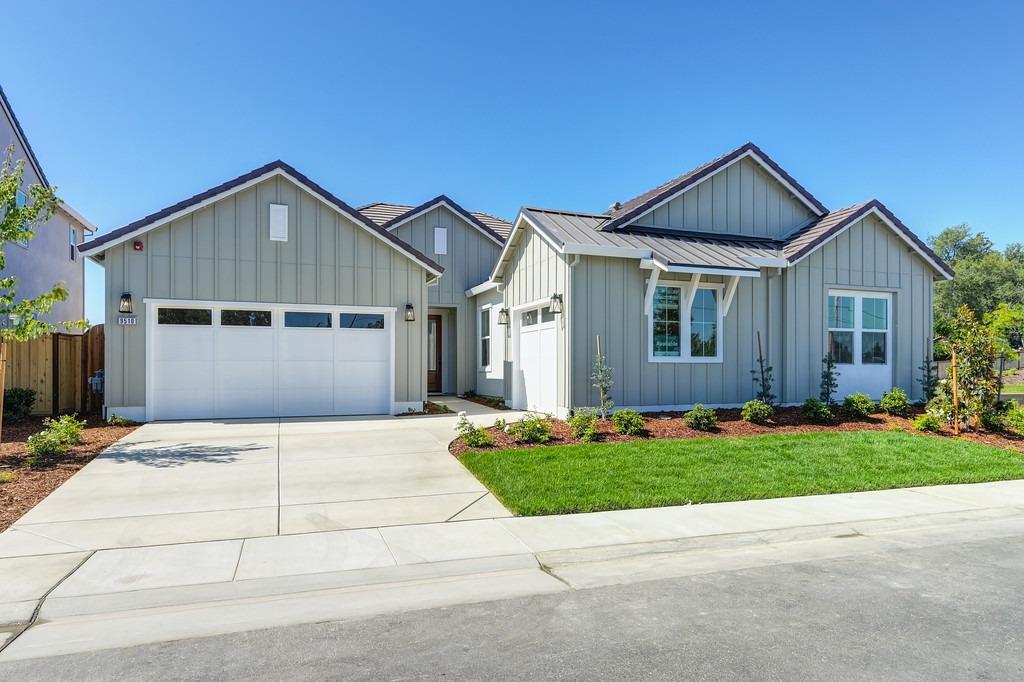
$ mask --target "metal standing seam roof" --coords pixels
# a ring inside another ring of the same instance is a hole
[[[535,208],[523,208],[523,214],[550,237],[564,245],[568,244],[640,249],[650,251],[654,259],[665,265],[747,270],[756,271],[760,269],[745,258],[772,258],[780,256],[780,242],[760,238],[745,238],[733,235],[696,234],[691,232],[672,232],[639,228],[602,231],[601,226],[609,220],[608,216]]]
[[[361,213],[372,220],[378,225],[383,226],[403,216],[418,207],[408,205],[383,202],[374,202],[357,208]],[[483,212],[473,211],[465,211],[488,230],[494,233],[503,241],[507,240],[512,228],[512,224],[504,219]],[[454,201],[448,199],[452,204],[457,205]]]

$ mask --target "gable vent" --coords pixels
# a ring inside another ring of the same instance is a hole
[[[278,204],[270,204],[269,235],[271,241],[288,241],[288,205]]]

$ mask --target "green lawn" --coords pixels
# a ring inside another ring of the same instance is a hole
[[[1015,394],[1024,393],[1024,384],[1004,384],[1002,388],[1002,393],[1013,393]]]
[[[620,443],[553,446],[510,450],[476,451],[464,454],[460,460],[513,512],[520,515],[557,514],[884,489],[923,485],[978,482],[1024,478],[1024,454],[966,441],[900,432],[865,431],[770,435],[735,438],[717,437],[676,440],[651,440]]]

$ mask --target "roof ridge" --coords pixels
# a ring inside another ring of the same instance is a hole
[[[528,210],[548,213],[552,213],[566,215],[572,215],[584,217],[607,219],[609,218],[606,214],[600,213],[596,213],[563,209],[554,209],[531,206],[523,206],[522,210]]]

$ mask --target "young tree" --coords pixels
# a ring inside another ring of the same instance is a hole
[[[0,277],[0,348],[0,434],[2,434],[2,413],[6,366],[9,343],[17,341],[26,341],[55,331],[54,325],[39,319],[39,315],[49,313],[55,303],[66,299],[70,293],[62,283],[55,284],[50,290],[30,298],[18,298],[17,292],[18,280],[13,276],[3,274],[6,266],[5,255],[7,244],[11,242],[27,242],[35,236],[35,230],[52,216],[61,203],[53,189],[35,183],[23,191],[27,201],[19,201],[19,192],[22,186],[25,160],[14,160],[14,147],[9,147],[5,151],[0,171]],[[82,323],[65,323],[71,325]]]
[[[838,379],[839,373],[836,369],[834,359],[830,351],[822,360],[823,367],[821,375],[820,388],[820,399],[822,403],[831,409],[836,407],[835,394],[838,389]]]
[[[602,351],[600,336],[596,336],[596,350],[591,377],[593,387],[598,389],[599,395],[599,410],[602,420],[607,419],[608,413],[614,408],[614,403],[610,396],[610,391],[614,384],[612,377],[612,369],[607,365],[605,356]]]

